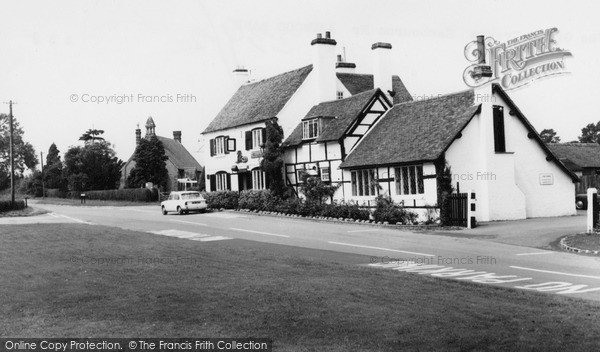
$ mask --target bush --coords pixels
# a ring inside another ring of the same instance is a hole
[[[247,190],[241,192],[239,198],[238,202],[238,206],[240,209],[244,209],[266,211],[276,211],[277,206],[282,200],[276,196],[269,190]]]
[[[417,216],[416,214],[407,211],[401,207],[397,205],[392,201],[391,197],[381,195],[376,198],[376,208],[373,214],[375,221],[382,222],[388,222],[391,224],[395,224],[399,223],[404,224],[412,224],[416,220]]]
[[[20,210],[25,208],[25,202],[23,201],[14,201],[14,206],[10,200],[0,200],[0,212],[4,212],[12,210]]]
[[[218,209],[222,208],[227,209],[234,209],[238,208],[239,197],[239,193],[235,191],[218,191],[214,192],[203,193],[203,197],[204,197],[209,207],[214,209]]]
[[[371,213],[367,210],[361,209],[357,204],[353,204],[343,203],[337,204],[328,204],[323,207],[321,214],[321,216],[327,217],[338,218],[348,218],[358,220],[368,220]]]
[[[68,197],[74,199],[79,199],[81,194],[86,194],[86,199],[93,200],[106,200],[121,201],[144,202],[151,202],[158,201],[158,189],[136,188],[134,189],[124,189],[87,191],[77,192],[73,191],[68,193]]]

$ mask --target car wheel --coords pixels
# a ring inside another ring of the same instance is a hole
[[[187,209],[184,213],[185,215],[186,213],[186,215],[190,213],[189,209],[188,211]]]
[[[164,206],[162,208],[162,213],[163,215],[167,215],[167,212]]]
[[[177,209],[177,211],[179,215],[183,215],[184,213],[183,209],[182,208],[178,206]]]

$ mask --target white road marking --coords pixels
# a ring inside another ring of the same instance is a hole
[[[170,221],[183,223],[196,225],[201,226],[208,226],[207,224],[194,222],[191,221],[179,220],[170,219]]]
[[[516,269],[532,271],[539,272],[554,274],[570,276],[577,277],[582,277],[586,278],[599,279],[600,281],[600,276],[585,275],[581,274],[576,274],[561,272],[545,270],[515,266],[509,266],[512,268]]]
[[[221,236],[213,236],[206,234],[202,234],[185,231],[177,230],[160,230],[158,231],[146,231],[153,234],[162,235],[197,241],[204,242],[213,241],[228,240],[232,238]]]
[[[160,209],[158,209],[155,211],[146,210],[136,209],[127,209],[130,211],[142,212],[149,213],[160,213]]]
[[[367,230],[357,230],[347,231],[348,233],[352,233],[369,232],[376,232],[380,230],[378,229],[369,229]]]
[[[361,245],[352,244],[337,242],[328,241],[328,243],[333,244],[348,246],[355,247],[380,250],[395,252],[424,256],[435,257],[435,255],[431,254],[427,254],[415,252],[406,251],[393,249],[378,247],[367,246]]]
[[[285,235],[277,234],[265,232],[249,230],[236,228],[228,228],[231,230],[246,232],[251,233],[261,234],[265,235],[281,237],[288,238],[291,236]]]
[[[535,255],[539,255],[552,254],[555,252],[550,251],[547,251],[543,252],[535,252],[523,253],[515,254],[518,256]]]
[[[73,221],[85,224],[92,225],[92,223],[90,222],[78,219],[65,215],[61,214],[55,214],[59,216],[57,217],[62,217]]]
[[[203,216],[211,217],[227,219],[238,218],[242,218],[247,217],[243,215],[239,215],[224,213],[208,213]]]

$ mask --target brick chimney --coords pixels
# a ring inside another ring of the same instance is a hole
[[[486,65],[486,61],[485,38],[483,35],[478,35],[476,41],[477,45],[478,57],[478,63],[475,67],[472,76],[474,79],[478,80],[482,78],[490,78],[493,74],[491,67],[488,65]]]
[[[179,142],[180,144],[181,142],[181,131],[173,131],[173,139]]]
[[[323,37],[321,33],[317,34],[317,38],[311,41],[312,51],[312,58],[313,70],[311,74],[315,77],[315,82],[316,86],[315,93],[315,97],[317,102],[327,101],[336,99],[337,86],[336,69],[336,60],[335,47],[338,43],[333,39],[331,37],[330,32],[325,32],[325,37]]]
[[[237,68],[233,70],[233,74],[237,85],[240,86],[249,83],[250,79],[250,71],[242,66],[238,66]]]
[[[138,127],[135,131],[136,141],[136,146],[139,145],[141,138],[141,128],[140,130],[139,125],[138,123]]]
[[[389,43],[377,42],[372,45],[373,59],[374,88],[380,88],[385,93],[389,95],[389,91],[393,91],[392,80],[392,60],[391,53],[392,45]]]

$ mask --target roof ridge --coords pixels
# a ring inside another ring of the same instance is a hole
[[[469,92],[473,92],[473,94],[475,90],[471,88],[472,89],[467,89],[460,91],[451,93],[439,94],[435,97],[431,98],[401,102],[397,104],[393,105],[396,106],[402,105],[405,106],[411,104],[430,102],[438,100],[446,97],[458,95],[463,94]]]
[[[250,86],[266,81],[273,79],[275,79],[288,74],[303,70],[313,66],[312,64],[308,64],[310,65],[303,66],[299,68],[288,71],[272,76],[267,77],[260,80],[245,84],[245,85],[242,86]]]

